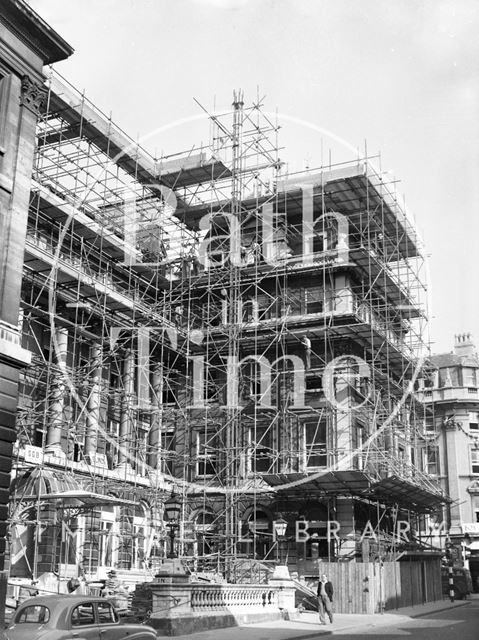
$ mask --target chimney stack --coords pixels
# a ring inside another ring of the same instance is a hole
[[[462,334],[455,335],[454,353],[459,356],[472,356],[476,355],[476,348],[472,337],[470,333],[464,333]]]

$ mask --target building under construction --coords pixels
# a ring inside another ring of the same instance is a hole
[[[425,414],[413,391],[421,372],[427,318],[424,247],[396,193],[394,182],[367,157],[297,173],[288,173],[278,154],[278,126],[257,102],[249,106],[236,93],[230,112],[210,114],[210,144],[184,154],[156,159],[54,72],[47,82],[48,95],[38,123],[23,274],[21,322],[24,348],[32,353],[32,363],[21,376],[10,520],[10,571],[12,576],[34,576],[59,568],[61,575],[99,575],[108,566],[127,571],[131,580],[152,576],[167,555],[177,554],[192,571],[221,573],[231,580],[255,579],[254,568],[281,561],[302,575],[317,575],[318,561],[394,558],[415,540],[423,515],[440,507],[445,497],[421,467],[417,453],[424,434]],[[165,505],[178,507],[178,524],[167,522]],[[407,520],[411,529],[398,536],[397,522]],[[276,521],[288,523],[279,537]]]

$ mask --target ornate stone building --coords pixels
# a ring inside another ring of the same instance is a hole
[[[19,325],[19,309],[23,262],[23,258],[36,132],[37,118],[45,97],[43,66],[68,58],[73,49],[22,0],[3,0],[0,10],[0,570],[4,569],[4,559],[12,449],[16,437],[15,416],[17,405],[19,372],[30,363],[30,353],[21,347],[21,329]]]
[[[447,535],[456,548],[455,555],[469,565],[475,587],[479,576],[479,361],[475,345],[470,334],[456,335],[453,351],[431,356],[432,368],[421,395],[431,412],[426,423],[425,442],[422,451],[424,470],[438,478],[444,490],[450,497],[452,502],[442,511],[437,512],[436,523],[443,523],[442,536],[444,541]]]
[[[220,571],[232,580],[254,579],[254,568],[284,560],[297,572],[314,577],[320,561],[394,559],[418,541],[398,535],[398,522],[407,517],[411,530],[424,513],[445,502],[436,481],[419,468],[417,443],[423,431],[425,413],[410,389],[420,373],[425,323],[424,246],[389,177],[368,158],[288,175],[275,142],[277,129],[258,105],[246,106],[238,93],[222,121],[213,116],[211,142],[200,150],[156,159],[53,71],[45,84],[47,103],[41,104],[42,91],[24,81],[23,105],[14,108],[27,119],[30,139],[15,176],[21,188],[20,219],[2,245],[6,253],[2,263],[9,290],[5,321],[22,374],[10,367],[7,385],[14,399],[20,381],[11,505],[10,562],[12,576],[29,577],[58,569],[63,578],[81,572],[93,576],[113,566],[132,582],[149,578],[167,554],[168,529],[176,533],[172,546],[191,570]],[[58,38],[48,62],[70,51]],[[4,453],[9,462],[15,425],[8,413],[10,441]],[[287,528],[279,540],[275,527],[282,514]],[[28,13],[26,4],[11,2],[12,10]],[[329,522],[340,524],[332,537]]]

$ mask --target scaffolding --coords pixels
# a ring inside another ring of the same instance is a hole
[[[80,562],[90,574],[99,563],[151,572],[166,553],[164,503],[174,498],[181,508],[178,550],[197,569],[225,572],[231,580],[242,574],[249,559],[274,560],[278,549],[271,523],[280,511],[292,512],[300,490],[310,481],[333,474],[337,483],[316,486],[317,495],[328,500],[328,515],[336,498],[353,495],[364,501],[366,489],[392,475],[423,488],[416,507],[423,511],[443,498],[431,480],[418,469],[414,455],[424,432],[424,411],[412,392],[421,373],[427,317],[426,263],[422,243],[396,192],[396,182],[368,157],[292,174],[280,159],[279,124],[264,111],[260,99],[246,107],[241,92],[235,93],[231,111],[209,114],[211,143],[186,153],[156,159],[53,71],[48,82],[48,104],[39,122],[25,256],[22,301],[23,346],[33,352],[32,364],[21,379],[16,476],[31,472],[33,455],[38,456],[39,467],[97,494],[117,497],[121,523],[101,520],[101,501],[83,507],[83,544]],[[28,484],[27,501],[37,498],[37,526],[41,508],[52,521],[58,516],[36,482]],[[12,500],[12,521],[16,527],[25,511],[25,481]],[[401,500],[391,487],[375,499],[395,505]],[[101,540],[105,533],[124,550],[113,556]],[[323,383],[328,378],[339,401],[332,402]],[[144,505],[144,522],[132,505]],[[357,490],[354,483],[358,478],[368,481]],[[340,363],[327,378],[330,363]]]

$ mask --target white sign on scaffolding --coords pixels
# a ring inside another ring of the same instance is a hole
[[[26,445],[24,449],[24,458],[25,462],[29,462],[35,464],[41,464],[43,461],[43,450],[41,447],[37,447],[32,445]]]

